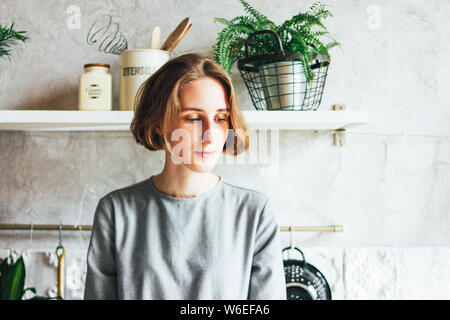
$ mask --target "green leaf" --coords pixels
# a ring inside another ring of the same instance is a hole
[[[35,295],[36,293],[36,289],[33,287],[29,287],[31,288],[27,288],[24,290],[24,294],[26,291],[30,291],[34,293]]]
[[[10,300],[21,300],[24,293],[25,271],[25,267],[22,256],[11,266],[6,278],[5,287],[5,291],[1,299]]]
[[[264,28],[268,28],[271,29],[275,28],[276,24],[271,21],[264,15],[259,12],[255,9],[249,4],[243,0],[239,0],[244,7],[245,12],[256,19],[259,23],[260,24],[264,26]]]
[[[233,25],[232,22],[224,18],[216,18],[215,17],[214,22],[218,22],[223,24],[227,26],[231,26]]]
[[[13,22],[10,27],[3,27],[0,23],[0,57],[4,57],[8,58],[9,61],[10,57],[9,57],[11,52],[9,48],[12,45],[14,45],[18,42],[16,41],[20,41],[24,42],[29,39],[28,37],[24,35],[27,31],[17,31],[13,30],[14,24]]]
[[[244,45],[249,36],[256,31],[265,30],[272,30],[277,32],[280,38],[284,52],[288,53],[293,52],[299,53],[302,57],[301,61],[308,83],[315,76],[310,67],[312,61],[311,54],[319,54],[330,57],[328,50],[341,45],[338,42],[330,37],[329,33],[324,24],[323,20],[334,15],[319,1],[314,3],[307,12],[300,12],[284,22],[280,25],[277,25],[255,9],[250,4],[243,0],[239,0],[244,7],[245,16],[238,16],[230,20],[219,18],[215,18],[215,22],[220,22],[226,26],[218,35],[216,43],[213,47],[215,60],[221,65],[227,73],[231,75],[231,66],[237,61],[244,57]],[[262,34],[253,38],[248,45],[248,52],[249,56],[272,54],[278,51],[278,44],[272,35]],[[331,39],[332,41],[328,43],[323,42],[321,37],[326,37]]]
[[[4,258],[6,259],[3,259],[2,264],[0,266],[0,277],[7,274],[9,270],[8,258]]]
[[[10,268],[10,266],[8,262],[8,258],[5,258],[0,266],[0,300],[3,300],[3,296],[6,295],[6,289],[7,291],[6,282],[7,276],[9,272]]]

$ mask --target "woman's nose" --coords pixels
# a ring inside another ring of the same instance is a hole
[[[204,120],[202,131],[202,142],[213,142],[217,133],[215,132],[217,131],[215,127],[214,128],[215,122],[214,124],[214,119],[206,119],[208,120]]]
[[[203,126],[202,137],[202,142],[212,142],[213,138],[213,127],[209,121],[204,121],[207,123]]]

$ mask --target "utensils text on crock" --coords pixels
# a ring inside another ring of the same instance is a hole
[[[152,33],[151,44],[151,49],[160,49],[160,40],[161,30],[159,26],[157,26],[153,29]]]
[[[192,25],[189,17],[187,17],[181,22],[169,36],[163,44],[160,49],[165,51],[172,52],[178,44],[184,37],[189,29],[190,29]]]

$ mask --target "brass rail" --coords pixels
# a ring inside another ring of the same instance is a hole
[[[61,225],[39,224],[0,224],[0,230],[29,230],[27,231],[36,230],[49,230],[47,231],[56,230],[60,230],[58,229],[69,231],[92,231],[92,225]],[[295,226],[293,231],[300,232],[343,232],[343,226]],[[279,231],[291,231],[291,226],[281,226]]]
[[[40,224],[0,224],[0,230],[29,230],[27,231],[34,230],[49,230],[47,231],[55,230],[59,230],[61,226],[61,230],[78,231],[90,231],[92,230],[92,226],[88,225],[76,225],[78,226],[70,225],[60,225]]]
[[[311,227],[305,226],[293,226],[294,230],[292,231],[299,232],[343,232],[343,226],[309,226]],[[291,227],[289,226],[281,226],[279,231],[291,231]]]

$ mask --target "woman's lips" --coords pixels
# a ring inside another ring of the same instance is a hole
[[[207,158],[213,156],[215,153],[215,151],[211,152],[198,152],[196,151],[195,153],[204,158]]]

